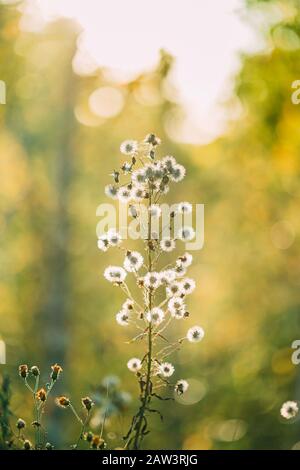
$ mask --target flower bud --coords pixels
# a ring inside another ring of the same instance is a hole
[[[20,377],[23,377],[21,378],[26,379],[28,375],[28,367],[25,363],[25,365],[20,365],[19,368],[19,373]]]
[[[29,440],[25,440],[23,446],[24,450],[30,450],[32,449],[32,445],[30,441]]]
[[[31,374],[36,377],[38,377],[40,375],[40,371],[38,367],[36,366],[32,366],[30,370]]]
[[[64,396],[59,396],[61,397],[57,397],[56,400],[55,399],[57,405],[63,408],[68,408],[66,407],[70,406],[70,402],[69,398],[68,398]]]
[[[20,430],[25,428],[26,424],[26,423],[23,419],[19,418],[16,423],[17,430],[18,429]]]
[[[61,366],[57,364],[55,364],[51,366],[52,372],[50,376],[53,381],[56,381],[58,379],[60,374],[63,370]]]
[[[36,393],[36,398],[42,402],[45,402],[47,397],[46,389],[42,388]]]
[[[91,398],[89,397],[85,397],[81,400],[84,407],[85,407],[87,411],[90,411],[92,407],[94,404]]]

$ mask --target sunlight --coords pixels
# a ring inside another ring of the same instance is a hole
[[[43,21],[49,21],[60,15],[76,19],[83,26],[83,34],[80,42],[81,46],[97,64],[114,70],[114,75],[121,80],[131,79],[143,71],[151,69],[158,61],[160,48],[164,48],[177,58],[171,80],[178,91],[178,99],[186,111],[186,117],[170,130],[172,136],[175,140],[204,143],[208,142],[224,132],[229,115],[222,108],[222,104],[230,94],[229,80],[239,67],[238,52],[260,47],[250,27],[240,19],[239,10],[242,6],[241,0],[230,0],[223,2],[216,0],[188,0],[184,2],[171,0],[152,0],[150,9],[148,2],[140,0],[128,0],[121,2],[117,0],[104,1],[81,0],[31,0],[31,21],[33,21],[32,11],[40,9]],[[86,58],[85,67],[92,70],[89,65]],[[75,69],[78,73],[78,62]]]

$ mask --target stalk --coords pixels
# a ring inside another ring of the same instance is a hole
[[[139,450],[143,436],[141,431],[143,422],[145,418],[146,409],[151,400],[151,376],[152,354],[152,325],[150,322],[148,330],[148,341],[147,364],[146,383],[142,399],[142,404],[138,413],[137,418],[137,422],[135,426],[135,433],[133,445],[133,450]],[[151,226],[152,218],[149,210],[148,237],[148,272],[152,272],[152,260],[151,237]],[[152,292],[149,288],[148,307],[150,311],[152,308]],[[149,199],[148,208],[152,205],[152,191],[150,188],[149,195]]]

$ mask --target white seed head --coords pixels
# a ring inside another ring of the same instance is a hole
[[[198,326],[193,326],[195,327],[190,328],[187,333],[187,337],[188,341],[193,342],[199,342],[203,339],[204,335],[204,331],[202,327]]]
[[[129,272],[137,272],[143,265],[144,259],[142,255],[138,252],[134,251],[128,253],[125,257],[124,264],[124,268]]]
[[[131,190],[126,187],[123,187],[119,189],[118,194],[118,198],[120,202],[126,203],[130,201],[132,197],[131,194]]]
[[[186,171],[184,167],[181,165],[177,164],[171,168],[170,173],[170,179],[175,182],[180,182],[185,177]]]
[[[176,244],[174,240],[169,238],[165,238],[160,241],[160,246],[162,250],[162,251],[166,252],[170,252],[174,250],[176,246]]]
[[[174,270],[170,269],[163,271],[160,274],[161,283],[169,284],[173,282],[175,280],[176,276],[176,274]]]
[[[134,305],[134,301],[133,300],[128,298],[123,304],[122,306],[122,310],[126,311],[127,312],[133,310]]]
[[[282,416],[286,419],[291,419],[295,417],[298,413],[299,411],[299,407],[297,402],[295,401],[286,401],[282,406],[280,412]]]
[[[163,321],[165,316],[163,310],[157,307],[154,307],[152,310],[147,312],[146,315],[146,320],[150,323],[154,324],[155,325],[159,325]]]
[[[180,228],[177,235],[178,238],[183,241],[188,241],[192,240],[195,236],[195,232],[193,228],[188,226],[186,226],[181,228]]]
[[[182,214],[190,214],[192,211],[192,205],[190,203],[186,202],[182,202],[178,204],[177,209],[177,213]]]
[[[172,297],[168,302],[168,308],[171,313],[171,314],[176,312],[179,311],[183,311],[184,314],[185,309],[185,305],[184,300],[180,297]]]
[[[121,144],[120,149],[121,153],[125,154],[126,155],[133,155],[137,152],[138,148],[138,142],[134,140],[126,140]]]
[[[149,208],[149,214],[151,217],[158,218],[161,216],[161,210],[158,204],[152,204]]]
[[[174,366],[170,363],[165,362],[161,364],[160,364],[158,368],[158,373],[164,377],[168,377],[172,376],[175,370]]]
[[[119,191],[117,187],[111,184],[108,185],[104,187],[106,188],[104,189],[106,196],[107,196],[113,199],[118,199],[118,191]]]
[[[113,282],[120,283],[124,282],[124,281],[127,275],[126,271],[121,267],[115,266],[109,266],[105,269],[104,273],[104,277],[110,282],[115,283]]]
[[[122,310],[116,314],[116,320],[119,325],[124,326],[128,326],[129,324],[129,316],[128,312]]]
[[[193,279],[189,278],[184,278],[181,282],[183,291],[185,295],[191,294],[194,290],[196,286],[195,282]]]
[[[176,264],[178,266],[182,266],[186,268],[190,266],[191,265],[193,260],[193,256],[190,253],[186,252],[185,254],[181,256],[177,259]]]
[[[170,171],[177,163],[175,158],[172,156],[167,156],[162,159],[162,163],[165,167],[166,169]]]
[[[140,359],[136,358],[132,358],[127,362],[127,366],[130,371],[135,372],[139,371],[142,367],[142,363]]]
[[[144,277],[144,283],[147,288],[157,289],[160,285],[161,283],[160,274],[157,272],[148,272]]]
[[[182,395],[183,394],[187,391],[189,387],[189,383],[185,380],[181,379],[182,380],[178,380],[175,386],[175,391],[178,395]]]
[[[168,297],[180,297],[183,293],[182,285],[181,282],[177,281],[173,281],[166,289],[166,293]]]
[[[107,233],[107,237],[108,243],[112,246],[118,246],[121,242],[122,241],[121,236],[114,228],[110,229],[109,229]]]
[[[109,243],[107,239],[106,235],[103,235],[98,239],[97,244],[98,248],[102,251],[105,252],[107,251],[109,247]]]

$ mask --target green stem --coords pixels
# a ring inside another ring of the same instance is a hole
[[[134,427],[135,431],[134,439],[133,444],[133,449],[137,451],[140,447],[143,436],[141,432],[147,406],[151,400],[151,378],[152,356],[152,325],[150,322],[148,330],[148,347],[147,360],[146,383],[142,398],[142,404],[137,415],[137,421]],[[151,272],[152,270],[152,258],[151,235],[151,215],[150,213],[148,224],[148,271]],[[149,310],[153,309],[152,308],[152,290],[149,289],[148,306]],[[152,192],[150,189],[149,194],[149,207],[151,206],[152,200]]]

